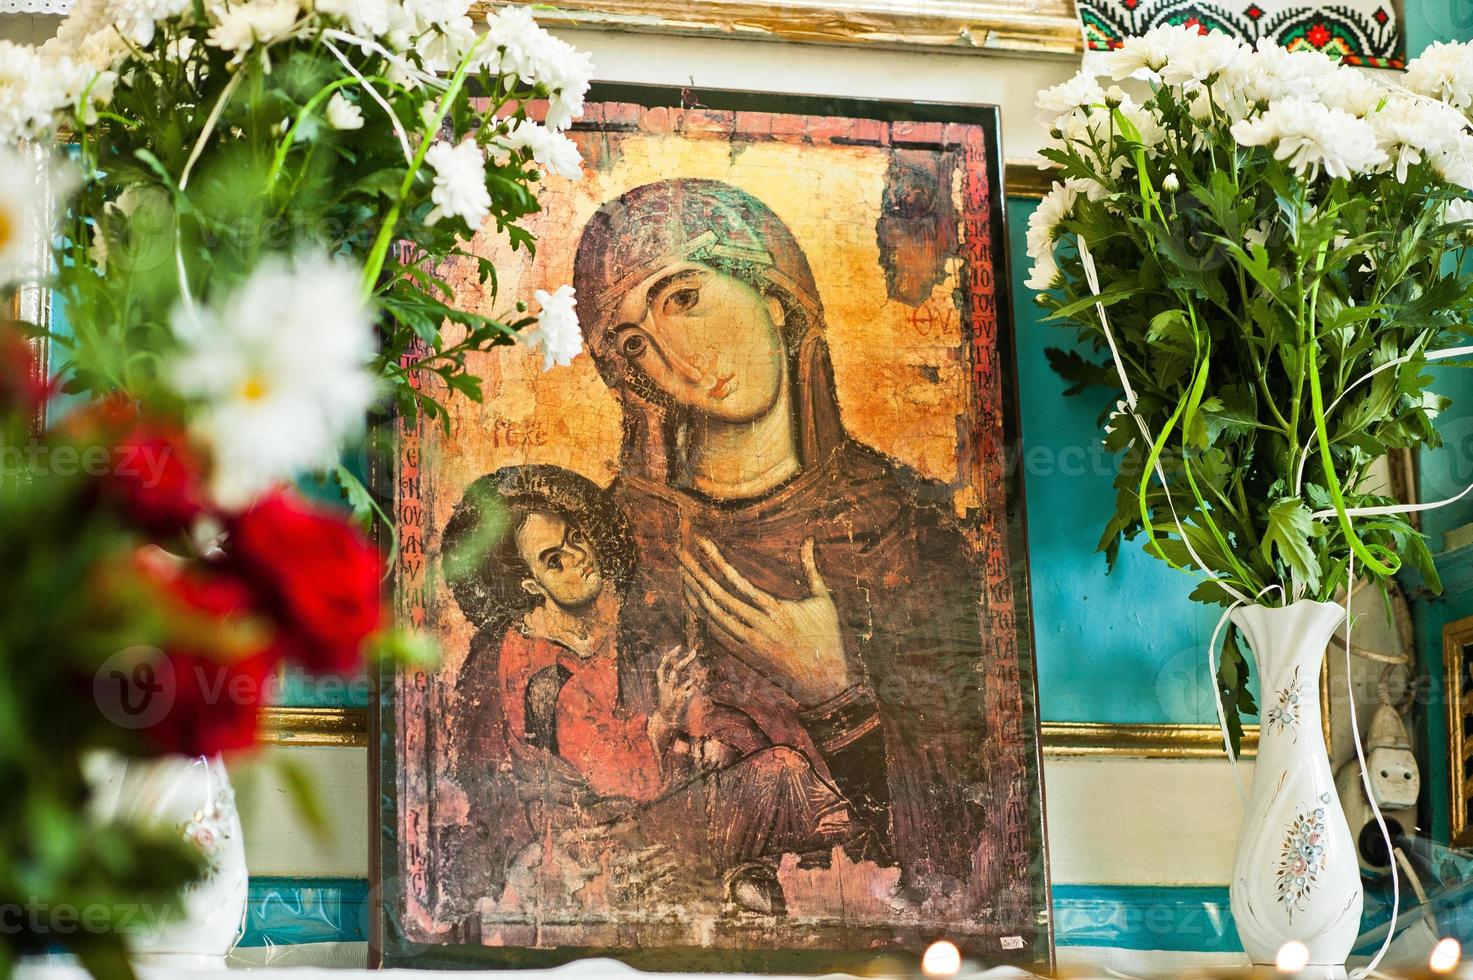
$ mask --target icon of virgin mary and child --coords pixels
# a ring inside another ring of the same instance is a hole
[[[581,233],[574,281],[587,342],[601,377],[623,402],[623,440],[618,477],[606,489],[560,466],[509,466],[471,484],[441,536],[442,566],[460,609],[479,628],[442,725],[454,748],[447,773],[465,795],[465,831],[444,844],[460,908],[513,910],[534,901],[600,915],[617,911],[621,901],[715,908],[732,915],[785,915],[784,867],[889,869],[887,902],[897,915],[970,908],[986,900],[976,882],[990,809],[1006,804],[986,785],[981,577],[972,551],[950,515],[948,492],[851,437],[843,424],[825,333],[824,311],[807,258],[784,222],[750,194],[717,180],[677,179],[640,186],[603,205]]]

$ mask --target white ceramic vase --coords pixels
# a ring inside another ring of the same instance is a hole
[[[1345,977],[1344,965],[1359,932],[1363,905],[1363,891],[1355,846],[1339,801],[1323,735],[1319,681],[1321,664],[1332,635],[1344,619],[1344,607],[1305,599],[1286,607],[1248,606],[1234,611],[1231,618],[1246,638],[1257,664],[1260,687],[1260,736],[1253,781],[1238,842],[1230,890],[1231,908],[1242,945],[1255,965],[1272,967],[1285,943],[1297,940],[1309,949],[1309,965],[1299,977]]]
[[[95,811],[99,819],[170,826],[203,854],[207,870],[203,879],[187,887],[181,898],[181,913],[158,926],[148,917],[127,937],[136,963],[184,969],[225,968],[226,958],[241,934],[246,914],[248,881],[240,820],[226,768],[220,758],[173,756],[144,760],[106,756],[98,759],[92,769]]]

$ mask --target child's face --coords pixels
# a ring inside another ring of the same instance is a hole
[[[533,512],[527,516],[515,534],[515,544],[531,575],[522,585],[530,592],[545,595],[559,607],[570,610],[583,607],[597,597],[603,586],[602,573],[591,543],[581,531],[557,515],[544,512]]]

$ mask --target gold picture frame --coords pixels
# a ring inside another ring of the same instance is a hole
[[[1448,624],[1443,631],[1443,655],[1445,675],[1445,701],[1447,706],[1449,779],[1449,820],[1450,844],[1455,847],[1473,846],[1473,820],[1470,815],[1473,805],[1473,740],[1466,734],[1473,725],[1473,678],[1469,674],[1470,659],[1466,653],[1473,647],[1473,617],[1467,617]]]
[[[1219,726],[1204,724],[1128,724],[1077,722],[1043,722],[1041,728],[1043,754],[1047,757],[1113,757],[1179,759],[1225,758]],[[369,742],[368,710],[364,708],[272,707],[265,709],[262,741],[268,744],[294,746],[366,747]],[[1257,725],[1244,726],[1241,757],[1255,757],[1259,731]]]
[[[749,39],[872,45],[877,47],[938,49],[953,52],[1051,54],[1076,58],[1084,47],[1074,0],[761,0],[562,0],[536,9],[537,19],[546,26]],[[498,3],[481,3],[480,10],[494,9]]]

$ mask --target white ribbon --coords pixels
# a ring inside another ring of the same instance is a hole
[[[1380,949],[1366,966],[1353,972],[1352,976],[1359,980],[1373,974],[1389,949],[1395,934],[1399,911],[1400,889],[1392,839],[1372,787],[1358,722],[1351,662],[1351,635],[1352,625],[1351,606],[1354,578],[1354,552],[1348,558],[1345,604],[1345,639],[1346,679],[1349,715],[1352,727],[1353,740],[1364,790],[1386,847],[1393,889],[1393,903],[1386,936]]]

